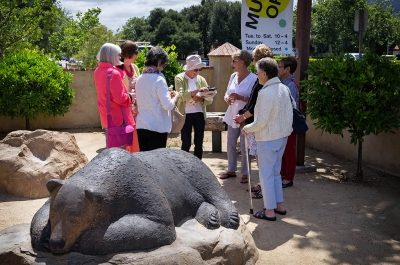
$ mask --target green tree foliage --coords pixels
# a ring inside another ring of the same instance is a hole
[[[307,112],[314,121],[316,128],[328,133],[341,135],[343,138],[343,131],[349,131],[351,138],[351,143],[358,146],[358,157],[357,180],[362,181],[362,144],[364,137],[370,134],[376,135],[381,132],[392,132],[392,128],[399,128],[400,124],[399,112],[400,108],[400,65],[375,54],[367,53],[365,57],[359,60],[343,59],[343,55],[338,57],[327,57],[321,60],[317,60],[310,64],[307,73],[311,79],[300,81],[304,91],[302,98],[307,102]]]
[[[100,26],[92,28],[88,30],[87,38],[78,52],[75,57],[79,60],[83,62],[81,66],[84,67],[95,68],[98,64],[97,58],[97,54],[104,43],[117,43],[117,38],[112,31],[107,29],[104,25],[100,25]]]
[[[394,14],[394,10],[391,4],[391,1],[385,0],[381,0],[373,3],[368,8],[369,12],[368,17],[368,29],[365,35],[364,42],[364,46],[378,54],[386,54],[387,49],[387,45],[392,46],[396,44],[400,44],[400,14]]]
[[[342,52],[358,52],[359,48],[359,33],[354,31],[354,24],[355,10],[362,9],[368,9],[368,27],[363,39],[363,46],[375,53],[382,54],[388,39],[390,44],[399,43],[399,14],[393,14],[393,9],[391,4],[394,0],[379,0],[369,1],[371,5],[367,5],[367,0],[318,0],[314,2],[312,11],[311,30],[311,44],[316,49],[315,53],[328,53],[337,55]]]
[[[78,12],[76,15],[78,20],[73,19],[72,16],[64,15],[63,20],[64,21],[61,25],[59,30],[53,33],[49,40],[52,52],[55,56],[59,58],[62,56],[71,57],[77,54],[82,48],[84,44],[87,40],[93,29],[100,26],[98,15],[102,12],[100,8],[93,8],[95,9],[90,9],[85,13]]]
[[[174,45],[170,45],[172,46],[162,47],[168,54],[169,56],[169,61],[165,66],[163,71],[161,72],[165,75],[167,82],[168,85],[174,85],[174,79],[176,75],[182,72],[183,72],[182,64],[181,64],[177,61],[178,55],[176,51],[176,46]],[[146,58],[146,55],[149,49],[145,49],[140,52],[139,53],[135,62],[139,69],[141,73],[142,72]]]
[[[12,118],[17,117],[26,117],[26,126],[29,131],[29,120],[37,118],[39,115],[50,116],[63,115],[69,111],[69,107],[73,102],[74,90],[68,86],[72,80],[72,74],[64,71],[59,67],[57,63],[52,61],[46,56],[36,50],[28,50],[26,49],[22,51],[7,53],[0,63],[0,115],[8,116]]]
[[[210,41],[213,46],[217,47],[227,42],[228,42],[237,47],[241,47],[241,2],[227,2],[222,0],[214,3],[211,18],[211,23],[209,37]]]
[[[141,41],[150,40],[149,31],[150,33],[150,26],[147,21],[147,19],[143,17],[141,18],[134,17],[130,19],[123,26],[120,34],[121,34],[122,39],[126,39],[136,41]]]
[[[175,11],[171,10],[166,11],[161,8],[156,8],[152,10],[147,18],[132,18],[122,27],[121,36],[122,39],[130,39],[136,41],[149,41],[154,45],[168,45],[175,44],[177,48],[176,52],[180,55],[180,59],[184,59],[189,54],[196,52],[207,55],[213,45],[220,45],[226,42],[229,42],[237,47],[241,47],[240,23],[241,19],[241,4],[239,1],[234,3],[223,0],[202,0],[200,5],[194,5],[184,9],[179,13]]]
[[[33,43],[42,39],[43,35],[51,31],[51,30],[59,16],[57,9],[57,2],[54,0],[1,0],[0,5],[0,57],[4,55],[6,49],[20,49],[31,45],[28,43]]]

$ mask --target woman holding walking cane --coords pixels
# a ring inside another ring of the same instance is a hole
[[[271,221],[276,221],[276,214],[286,215],[286,211],[284,206],[283,199],[282,185],[280,172],[283,153],[287,142],[287,138],[292,132],[293,108],[291,103],[289,90],[287,86],[283,85],[278,77],[278,64],[273,58],[263,58],[256,63],[257,74],[259,82],[262,86],[258,94],[258,97],[254,112],[254,122],[243,127],[242,133],[246,134],[250,132],[254,132],[257,145],[257,150],[259,165],[259,175],[261,187],[264,192],[263,197],[264,209],[253,214],[254,217]]]

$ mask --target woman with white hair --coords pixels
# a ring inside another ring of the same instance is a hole
[[[157,46],[150,49],[146,56],[145,65],[139,78],[136,83],[136,96],[138,104],[137,124],[136,125],[138,136],[140,151],[148,151],[160,148],[165,148],[167,143],[167,137],[172,128],[171,114],[170,111],[174,108],[180,93],[173,92],[169,92],[165,76],[161,73],[165,65],[169,60],[168,54],[161,48]]]
[[[273,58],[263,58],[256,63],[258,79],[262,87],[259,91],[257,101],[254,112],[254,121],[250,124],[244,126],[242,130],[243,134],[254,132],[257,145],[260,184],[263,191],[264,210],[260,211],[254,213],[254,217],[271,221],[276,221],[276,214],[286,215],[286,211],[283,202],[282,182],[280,173],[282,158],[288,138],[292,131],[293,109],[291,101],[291,96],[288,87],[282,84],[278,76],[278,64]]]
[[[212,103],[212,99],[205,99],[197,96],[197,92],[203,92],[208,91],[208,86],[205,78],[199,75],[202,68],[207,65],[201,61],[201,57],[198,55],[191,55],[186,58],[186,65],[182,68],[186,71],[175,76],[175,88],[182,96],[178,102],[178,108],[181,113],[186,113],[185,123],[181,131],[181,139],[182,143],[181,150],[189,152],[191,144],[191,139],[192,130],[194,130],[194,155],[201,159],[202,159],[203,149],[203,143],[205,126],[206,112],[206,106]]]
[[[128,125],[134,126],[135,124],[131,111],[132,96],[128,93],[123,81],[125,73],[121,69],[114,67],[121,64],[120,57],[121,50],[119,46],[109,43],[105,43],[101,48],[97,56],[98,62],[99,60],[98,66],[94,72],[94,79],[97,93],[98,105],[102,127],[104,128],[108,128],[107,119],[107,95],[106,91],[107,79],[108,74],[110,73],[110,84],[109,88],[110,94],[110,110],[113,122],[115,126]],[[124,121],[124,116],[128,119]]]

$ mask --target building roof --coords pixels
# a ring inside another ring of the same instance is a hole
[[[220,57],[227,56],[232,56],[232,54],[239,50],[241,50],[240,49],[227,42],[222,45],[208,53],[208,56]]]

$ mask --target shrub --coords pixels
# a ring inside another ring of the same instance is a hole
[[[356,177],[356,181],[362,181],[362,144],[364,137],[372,133],[376,135],[381,132],[393,132],[392,128],[399,128],[400,124],[399,110],[400,106],[400,67],[392,61],[380,56],[368,52],[363,58],[358,60],[346,59],[342,56],[334,57],[328,57],[311,62],[307,73],[311,78],[300,82],[304,90],[302,97],[307,103],[307,112],[314,121],[316,128],[326,132],[343,136],[343,131],[347,130],[351,137],[351,143],[358,146],[358,165]]]
[[[165,65],[164,70],[161,72],[165,75],[167,82],[168,85],[174,85],[174,79],[176,75],[184,71],[182,67],[182,64],[177,61],[178,55],[178,53],[174,50],[176,50],[176,46],[174,45],[170,45],[172,46],[162,47],[168,54],[169,56],[169,63]],[[139,52],[139,53],[135,62],[135,63],[139,68],[141,73],[144,66],[144,63],[146,59],[146,55],[148,50],[147,48]]]
[[[50,60],[49,57],[36,50],[31,50],[25,49],[18,52],[11,52],[5,55],[0,63],[0,115],[8,116],[12,118],[17,117],[26,117],[26,129],[30,130],[29,119],[36,119],[38,115],[49,116],[63,115],[69,111],[69,107],[73,102],[74,90],[68,86],[72,79],[72,73],[64,72],[57,63]]]

